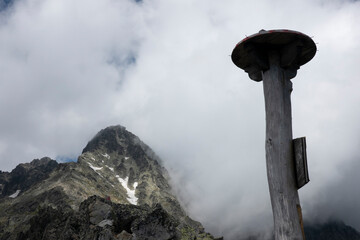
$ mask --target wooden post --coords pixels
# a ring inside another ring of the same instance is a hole
[[[291,103],[290,96],[292,89],[292,83],[287,77],[285,72],[280,66],[280,54],[276,51],[269,51],[269,70],[263,72],[263,84],[265,101],[266,121],[266,157],[267,173],[271,202],[273,211],[275,239],[298,240],[303,239],[298,208],[300,204],[297,189],[294,163],[293,157]]]
[[[299,165],[304,165],[304,169],[300,169],[299,173],[304,172],[305,179],[299,184],[296,177],[292,131],[291,102],[290,97],[292,90],[292,84],[290,79],[295,77],[300,66],[311,60],[314,56],[316,52],[316,46],[311,38],[299,32],[288,30],[272,30],[268,31],[262,30],[258,33],[247,37],[237,44],[232,53],[232,60],[235,65],[245,70],[251,79],[258,82],[263,80],[263,85],[265,101],[266,121],[266,159],[268,182],[274,221],[274,231],[276,240],[305,240],[303,228],[301,208],[297,189],[308,182],[306,162],[305,143],[300,145],[299,158]]]

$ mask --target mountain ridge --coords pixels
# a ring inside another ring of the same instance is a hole
[[[204,232],[204,228],[199,222],[192,220],[181,206],[172,192],[167,171],[159,162],[160,158],[144,143],[135,135],[119,125],[104,128],[90,140],[79,157],[77,162],[61,163],[53,163],[54,160],[46,158],[34,161],[24,165],[19,164],[19,169],[27,169],[23,166],[32,166],[30,172],[36,169],[36,164],[40,164],[45,169],[40,178],[35,180],[28,186],[24,187],[17,182],[25,183],[33,175],[25,175],[21,178],[13,178],[16,171],[9,173],[2,173],[0,177],[3,191],[0,200],[0,225],[4,230],[0,231],[0,239],[7,239],[9,232],[12,233],[10,240],[28,236],[38,236],[31,233],[37,228],[31,222],[43,220],[51,225],[51,221],[42,219],[47,219],[49,215],[54,216],[58,221],[73,218],[84,213],[81,209],[82,204],[95,196],[100,202],[104,200],[110,201],[106,210],[113,212],[120,206],[124,206],[130,214],[137,205],[142,210],[142,214],[135,214],[129,223],[132,227],[123,229],[133,239],[143,239],[145,229],[158,237],[151,239],[188,239],[183,237],[190,234],[198,239],[215,239],[209,234]],[[107,232],[107,238],[112,240],[117,233],[119,223],[125,220],[112,214],[111,219],[103,219],[113,223],[110,228],[105,225],[94,235]],[[14,190],[19,191],[15,197],[9,197]],[[160,235],[150,230],[162,229]],[[60,215],[59,208],[69,215]],[[79,234],[80,239],[86,239],[86,237]],[[37,230],[47,234],[44,229]],[[98,226],[97,223],[88,226]],[[22,224],[26,227],[19,228]],[[86,213],[85,218],[90,217]],[[12,190],[8,192],[9,186]],[[23,209],[19,213],[18,209]],[[47,168],[48,163],[51,167]],[[88,222],[90,218],[84,224]]]

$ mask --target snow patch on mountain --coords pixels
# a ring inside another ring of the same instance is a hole
[[[96,167],[94,166],[90,163],[88,163],[90,167],[91,168],[95,171],[101,170],[103,168],[101,167]]]
[[[131,190],[128,186],[128,179],[130,178],[126,177],[125,179],[120,178],[119,175],[116,175],[117,178],[123,187],[126,189],[128,197],[127,199],[131,204],[136,205],[137,205],[138,198],[135,195],[135,191],[138,184],[137,182],[134,182],[133,187],[135,189]]]
[[[19,194],[21,190],[17,190],[15,193],[9,196],[11,198],[16,198]]]

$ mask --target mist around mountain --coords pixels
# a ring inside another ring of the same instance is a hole
[[[60,163],[47,157],[36,159],[29,163],[20,164],[10,172],[0,172],[0,240],[45,239],[99,239],[104,240],[175,239],[217,239],[210,234],[206,232],[202,224],[189,217],[189,213],[183,208],[173,192],[172,187],[169,183],[170,177],[161,160],[151,149],[136,136],[121,126],[112,126],[102,130],[87,144],[76,162]],[[337,219],[322,223],[309,223],[305,225],[306,240],[360,240],[360,233]],[[250,236],[238,236],[233,239],[250,240],[273,240],[264,234]],[[220,221],[227,216],[218,216]]]
[[[321,223],[305,223],[304,232],[305,230],[305,239],[308,240],[360,240],[360,233],[350,226],[347,225],[343,222],[339,220],[333,220],[329,219],[327,222]],[[273,240],[275,239],[273,235],[270,238],[268,233],[258,233],[260,234],[250,236],[245,238],[238,238],[244,240]]]
[[[11,172],[0,172],[0,239],[134,239],[215,239],[212,235],[205,232],[201,223],[192,220],[181,206],[174,195],[168,181],[169,177],[167,172],[154,152],[136,136],[120,126],[113,126],[102,130],[87,144],[77,162],[59,163],[48,158],[36,159],[30,163],[20,164]]]
[[[360,233],[353,228],[347,225],[343,222],[338,220],[329,220],[328,222],[320,224],[319,223],[311,224],[307,224],[305,227],[305,231],[306,239],[309,240],[345,240],[349,239],[356,240],[360,240]]]

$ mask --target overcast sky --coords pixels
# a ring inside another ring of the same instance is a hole
[[[111,125],[121,124],[138,136],[160,156],[171,173],[181,200],[193,217],[203,223],[208,231],[231,238],[255,230],[272,228],[272,218],[265,166],[265,115],[262,83],[251,81],[246,74],[232,63],[230,55],[237,42],[261,29],[293,29],[311,36],[317,44],[318,52],[312,61],[302,67],[293,81],[294,87],[292,98],[294,137],[307,136],[309,170],[311,182],[299,191],[305,218],[323,221],[330,217],[338,217],[360,230],[360,191],[359,187],[360,149],[360,1],[340,0],[275,0],[271,1],[207,0],[146,0],[138,2],[126,0],[20,0],[6,6],[2,0],[0,4],[0,160],[0,169],[9,171],[20,163],[47,156],[60,160],[76,159],[88,141],[101,129]]]

